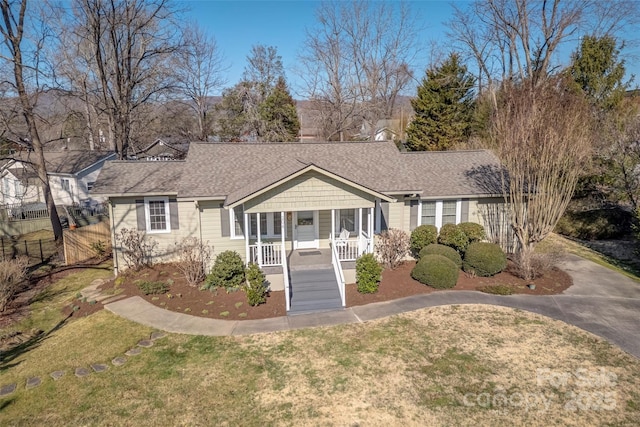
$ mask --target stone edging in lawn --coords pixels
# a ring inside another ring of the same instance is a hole
[[[168,335],[162,331],[155,331],[150,334],[149,338],[146,338],[139,341],[136,346],[126,351],[123,356],[117,356],[111,360],[111,364],[115,367],[121,366],[126,363],[128,357],[132,357],[141,354],[143,348],[148,348],[153,346],[155,341]],[[77,378],[82,378],[88,376],[93,372],[98,373],[106,372],[109,368],[109,364],[99,363],[93,363],[86,367],[76,367],[73,372]],[[10,395],[18,389],[18,383],[12,383],[0,386],[0,398]],[[26,379],[25,384],[25,389],[28,390],[38,387],[42,384],[43,378],[35,376]],[[58,370],[50,373],[49,375],[55,382],[66,376],[67,370]]]

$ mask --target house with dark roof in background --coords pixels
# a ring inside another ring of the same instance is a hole
[[[128,157],[132,160],[162,161],[167,160],[180,160],[185,158],[189,148],[189,142],[170,142],[159,138],[140,150],[133,151]]]
[[[59,206],[79,205],[101,200],[92,199],[89,193],[105,161],[115,159],[116,153],[101,151],[61,150],[59,151],[44,151],[46,167],[54,203]],[[0,205],[23,205],[33,203],[44,203],[44,198],[40,181],[32,161],[35,154],[31,151],[23,151],[3,160],[0,166]]]
[[[293,311],[344,306],[344,283],[355,282],[355,261],[361,254],[374,252],[376,235],[387,229],[395,228],[410,232],[419,225],[432,224],[439,228],[444,224],[472,221],[482,224],[491,232],[488,216],[501,211],[502,196],[499,190],[499,161],[490,151],[402,152],[390,141],[340,143],[192,143],[185,161],[159,162],[111,161],[106,163],[91,193],[109,199],[113,237],[124,228],[141,230],[158,242],[157,260],[172,260],[176,243],[189,236],[195,236],[212,246],[216,255],[228,249],[238,252],[245,261],[259,264],[267,275],[271,290],[285,290],[287,309]],[[115,272],[125,269],[119,242],[113,241]],[[320,282],[332,284],[332,290],[318,288]]]

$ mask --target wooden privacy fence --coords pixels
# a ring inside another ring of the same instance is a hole
[[[66,264],[70,265],[78,263],[99,255],[98,250],[99,247],[104,248],[105,253],[111,252],[111,238],[109,222],[99,222],[99,223],[78,228],[74,230],[64,230],[64,252]]]

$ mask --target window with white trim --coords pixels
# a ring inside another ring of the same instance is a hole
[[[436,225],[436,203],[438,202],[432,201],[423,201],[422,204],[421,222],[420,225]]]
[[[358,217],[358,209],[338,209],[335,211],[336,219],[335,224],[336,230],[334,230],[337,235],[344,229],[348,230],[351,233],[357,233]]]
[[[166,233],[171,231],[170,212],[168,197],[149,197],[144,199],[147,230],[148,233]]]
[[[453,200],[448,200],[441,202],[443,203],[442,212],[442,224],[456,224],[457,212],[457,201]]]
[[[461,200],[438,200],[436,201],[420,201],[419,210],[419,225],[433,225],[440,229],[445,224],[456,224],[460,222],[461,214]]]
[[[62,191],[64,191],[68,193],[70,192],[70,180],[66,178],[61,178],[61,185]]]
[[[274,213],[260,213],[260,234],[262,238],[270,238],[281,237],[281,212],[276,212]],[[250,237],[257,238],[257,214],[250,214]]]
[[[230,238],[235,239],[244,238],[244,215],[243,206],[241,205],[229,210],[230,220]]]
[[[21,182],[17,180],[15,181],[14,182],[14,193],[16,197],[17,197],[21,196],[23,192],[23,188]]]

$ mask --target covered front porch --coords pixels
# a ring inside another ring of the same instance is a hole
[[[340,295],[341,306],[345,307],[345,278],[342,263],[353,262],[363,254],[373,252],[374,220],[375,207],[382,201],[394,201],[389,196],[343,178],[313,164],[304,165],[296,163],[288,175],[283,171],[269,172],[263,177],[264,183],[229,197],[226,206],[231,209],[232,237],[243,234],[245,246],[245,259],[247,263],[255,263],[264,268],[274,268],[281,271],[288,312],[291,307],[291,299],[296,293],[296,276],[289,267],[289,259],[294,251],[330,250],[331,264],[321,273],[309,273],[304,276],[314,276],[314,280],[302,278],[298,281],[309,286],[312,293],[316,291],[315,287],[330,281],[336,285]]]
[[[255,263],[262,267],[283,266],[288,255],[295,250],[336,248],[338,261],[354,261],[363,254],[373,252],[374,219],[374,207],[362,208],[266,213],[244,213],[244,223],[248,225],[245,235],[245,254],[247,263]]]
[[[268,213],[244,213],[246,263],[257,263],[262,268],[281,267],[286,300],[286,311],[293,313],[303,313],[312,310],[335,309],[345,307],[345,275],[342,264],[354,261],[363,254],[373,252],[374,207],[360,208],[315,210]]]

